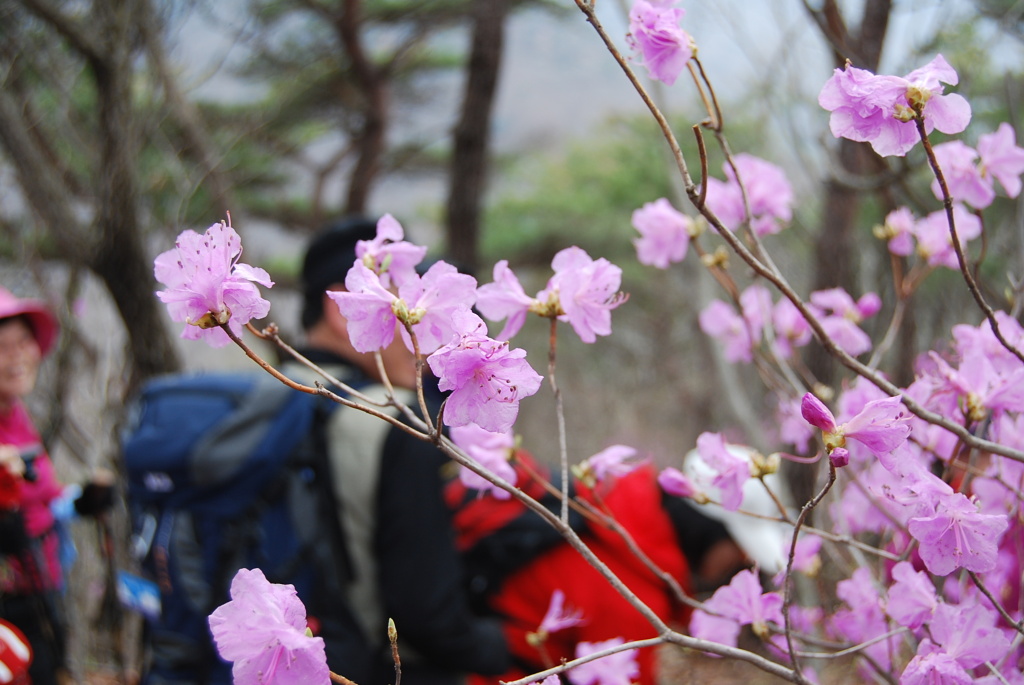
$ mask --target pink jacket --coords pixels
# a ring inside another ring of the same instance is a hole
[[[20,507],[28,535],[33,538],[44,536],[40,548],[43,565],[38,575],[27,569],[25,560],[18,557],[4,558],[0,563],[8,568],[0,570],[0,591],[22,593],[56,588],[61,585],[61,572],[58,557],[58,542],[56,534],[51,534],[54,518],[50,508],[50,502],[62,494],[62,488],[56,477],[52,463],[46,453],[42,452],[35,460],[36,481],[20,481]],[[40,444],[41,440],[23,404],[17,401],[7,413],[0,413],[0,444],[22,447]]]

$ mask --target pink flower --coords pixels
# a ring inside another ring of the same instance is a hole
[[[762,286],[754,284],[745,289],[740,296],[741,317],[731,306],[718,300],[713,300],[701,313],[698,320],[702,331],[724,343],[723,355],[726,360],[732,362],[738,361],[751,362],[753,349],[760,343],[764,327],[773,313],[770,293]]]
[[[732,619],[714,615],[701,610],[693,611],[689,627],[691,635],[696,638],[723,645],[735,647],[738,642],[738,637],[742,627],[738,622]],[[718,658],[721,656],[713,653],[705,653],[709,656]]]
[[[422,353],[429,354],[454,335],[452,321],[455,311],[469,311],[475,300],[476,282],[473,277],[458,273],[454,266],[439,260],[421,277],[415,274],[401,285],[398,298],[383,285],[379,275],[360,262],[355,263],[346,277],[345,291],[328,291],[327,295],[334,301],[347,321],[350,339],[355,349],[360,352],[373,352],[391,345],[398,321],[409,322],[416,336]],[[411,341],[403,325],[402,336],[408,349],[413,350]]]
[[[659,474],[657,479],[660,486],[667,494],[679,497],[705,502],[708,500],[700,490],[700,489],[690,478],[674,467],[666,467]]]
[[[539,315],[568,322],[584,342],[593,343],[597,336],[611,334],[611,312],[628,298],[618,291],[621,280],[621,269],[602,258],[594,260],[581,248],[573,246],[557,253],[552,262],[554,274],[536,298],[528,298],[516,277],[507,267],[507,262],[499,262],[494,269],[494,283],[481,287],[478,296],[478,305],[486,317],[494,319],[508,318],[507,324],[499,337],[503,339],[513,336],[520,329],[528,312],[533,311]]]
[[[934,365],[932,374],[933,396],[949,393],[956,397],[956,405],[968,422],[982,421],[990,411],[998,415],[1006,411],[1024,411],[1024,367],[1018,364],[1013,370],[1001,372],[981,350],[969,350],[962,359],[958,369],[954,369],[934,352],[928,354]]]
[[[938,210],[919,221],[915,227],[915,231],[918,242],[917,252],[932,266],[943,266],[950,269],[959,270],[959,262],[953,245],[947,217],[945,210]],[[954,221],[962,250],[966,250],[966,243],[981,235],[982,226],[979,218],[959,204],[953,206]]]
[[[526,353],[520,349],[509,349],[508,343],[494,340],[486,336],[486,326],[480,318],[468,311],[456,311],[453,316],[453,323],[456,333],[451,342],[431,354],[427,360],[431,369],[438,378],[440,391],[452,391],[444,406],[444,423],[452,427],[475,423],[486,430],[497,432],[509,430],[517,418],[520,399],[536,393],[542,380],[525,359]]]
[[[915,658],[908,664],[901,677],[900,683],[928,684],[937,682],[948,683],[971,683],[976,682],[967,671],[988,662],[996,662],[1005,657],[1011,650],[1011,643],[997,624],[999,618],[996,612],[976,603],[956,605],[939,604],[929,627],[930,638],[922,640]]]
[[[638,255],[638,260],[643,264],[665,269],[672,263],[682,262],[687,253],[693,220],[689,217],[677,211],[664,197],[633,211],[631,224],[641,234],[640,238],[634,240]]]
[[[800,454],[806,452],[808,444],[814,433],[801,415],[801,400],[793,398],[779,399],[776,412],[776,420],[779,431],[779,438],[782,442],[793,445]]]
[[[795,547],[792,569],[812,577],[817,574],[821,567],[820,550],[823,542],[822,538],[815,535],[808,534],[800,536]],[[784,566],[771,580],[776,587],[782,587],[786,577],[786,569]],[[786,539],[784,547],[782,551],[785,556],[789,555],[791,539]]]
[[[891,453],[904,444],[911,431],[908,414],[904,410],[899,396],[868,402],[860,413],[841,426],[837,425],[833,415],[823,403],[810,393],[806,393],[802,399],[801,412],[806,421],[822,431],[827,453],[831,454],[841,448],[845,452],[847,437],[862,444],[875,454],[887,469],[892,470],[895,464]]]
[[[898,462],[895,469],[889,470],[880,461],[877,468],[870,468],[863,481],[876,502],[883,507],[890,517],[890,522],[884,525],[891,527],[894,520],[905,527],[908,521],[916,516],[926,518],[934,516],[941,501],[953,494],[952,488],[940,478],[929,471],[922,461],[913,459],[905,459]]]
[[[858,326],[863,320],[872,316],[880,309],[881,301],[876,293],[867,293],[855,302],[850,295],[840,288],[811,292],[810,307],[827,335],[838,346],[852,356],[857,356],[871,349],[871,340]]]
[[[710,486],[717,489],[718,501],[725,510],[736,511],[743,502],[743,488],[751,474],[750,462],[745,458],[737,455],[730,451],[722,435],[717,433],[704,432],[697,438],[697,451],[702,461],[711,471]]]
[[[810,575],[816,574],[821,565],[820,556],[820,550],[823,542],[822,538],[815,535],[808,534],[800,537],[797,542],[794,555],[793,568],[798,571]]]
[[[456,267],[439,260],[421,277],[415,275],[400,286],[399,294],[411,316],[413,330],[423,354],[428,354],[449,341],[455,332],[452,322],[455,311],[469,311],[476,299],[476,280],[471,276],[459,273]],[[407,333],[403,327],[402,334],[408,348],[413,349]]]
[[[520,330],[530,310],[538,304],[537,300],[526,295],[520,282],[508,266],[507,260],[500,260],[493,268],[493,282],[479,287],[477,291],[477,308],[488,319],[496,321],[507,319],[505,327],[496,338],[500,340],[508,340]]]
[[[746,321],[738,314],[732,306],[720,300],[714,299],[701,312],[698,318],[699,326],[704,333],[718,340],[723,347],[722,352],[726,361],[733,362],[750,362],[752,358],[753,344],[760,341],[760,330],[754,331],[750,330]]]
[[[899,685],[934,685],[938,683],[945,685],[970,685],[975,682],[974,678],[950,655],[935,646],[930,639],[924,638],[918,646],[918,650],[913,659],[909,662],[900,676]]]
[[[643,462],[636,459],[637,449],[623,445],[613,445],[591,456],[583,463],[580,470],[586,477],[590,477],[597,482],[601,482],[610,477],[615,478],[626,475],[634,470]]]
[[[829,625],[832,634],[847,642],[856,643],[875,639],[889,630],[881,604],[881,600],[870,569],[866,567],[858,567],[851,577],[836,584],[836,594],[849,608],[835,611]],[[881,665],[882,669],[888,669],[891,662],[891,655],[897,652],[899,637],[895,637],[874,644],[864,649],[865,653]]]
[[[543,618],[537,632],[541,634],[546,635],[568,628],[584,624],[582,611],[569,609],[564,606],[565,595],[561,589],[555,589],[552,594],[547,612]]]
[[[959,77],[941,55],[937,55],[930,63],[904,77],[879,76],[847,64],[844,70],[837,69],[819,94],[819,105],[831,112],[830,127],[833,135],[860,142],[869,142],[878,154],[884,156],[903,156],[915,145],[919,138],[914,119],[914,107],[920,107],[926,131],[930,133],[934,128],[949,134],[963,132],[971,118],[971,107],[961,95],[943,93],[942,83],[956,85]]]
[[[869,491],[866,484],[864,489],[857,487],[846,487],[841,490],[839,500],[833,503],[830,508],[832,517],[836,522],[837,530],[847,534],[856,534],[864,531],[875,533],[888,529],[893,523],[883,514],[884,503],[877,498],[877,490],[896,480],[896,476],[883,468],[879,462],[873,462],[864,473],[858,473],[858,478],[863,482],[870,480],[875,489]]]
[[[987,319],[976,327],[966,324],[960,324],[953,327],[953,335],[957,353],[965,358],[974,351],[986,357],[999,373],[1014,372],[1020,365],[1019,360],[1000,343],[994,334],[990,323]],[[1018,321],[1004,311],[995,311],[995,318],[1002,335],[1010,344],[1019,348],[1024,342],[1024,329]]]
[[[387,288],[400,285],[416,276],[416,267],[423,259],[427,251],[426,247],[415,245],[404,240],[404,232],[402,227],[392,215],[386,214],[378,220],[376,237],[371,241],[357,241],[355,250],[356,256],[369,268],[380,276],[381,283]]]
[[[934,153],[945,178],[949,192],[954,201],[963,202],[975,208],[982,209],[989,206],[995,197],[995,193],[992,180],[983,178],[980,170],[975,163],[978,156],[976,151],[960,141],[951,141],[934,146]],[[934,195],[939,199],[943,199],[941,188],[937,178],[931,186]]]
[[[784,297],[775,304],[772,310],[772,322],[775,332],[775,345],[780,357],[785,359],[790,357],[794,349],[808,344],[812,338],[812,332],[805,318],[791,301]]]
[[[242,252],[240,237],[231,226],[222,222],[212,226],[202,235],[190,230],[183,231],[176,241],[175,248],[159,255],[154,262],[155,278],[168,288],[157,292],[158,298],[167,305],[172,319],[186,324],[181,337],[187,339],[204,339],[215,348],[229,344],[230,338],[219,326],[226,323],[235,335],[241,335],[243,326],[252,319],[266,317],[271,304],[261,297],[254,282],[269,288],[274,284],[265,270],[238,262]]]
[[[546,290],[539,294],[537,299],[543,302],[552,297],[556,297],[562,313],[558,318],[569,323],[584,342],[593,343],[598,335],[605,336],[611,334],[611,310],[623,303],[626,298],[619,290],[621,279],[621,269],[602,258],[594,260],[581,248],[573,246],[562,250],[555,255],[552,264],[555,273],[549,281]]]
[[[986,573],[996,567],[999,540],[1009,525],[1006,515],[989,515],[980,513],[977,506],[960,492],[941,497],[935,515],[912,518],[908,524],[908,532],[920,542],[919,553],[928,571],[936,575],[945,576],[960,567],[979,573]]]
[[[887,614],[900,625],[915,630],[930,620],[939,604],[936,595],[935,588],[927,574],[914,570],[910,562],[899,562],[892,569],[893,583],[890,587],[885,609]]]
[[[682,9],[672,7],[664,0],[636,0],[629,14],[629,33],[627,40],[635,52],[639,53],[642,63],[653,78],[672,86],[692,56],[691,37],[678,25],[686,12]]]
[[[323,638],[306,636],[306,611],[293,586],[270,584],[260,569],[241,569],[236,573],[230,588],[231,601],[215,609],[209,618],[209,626],[219,653],[225,660],[233,662],[232,671],[234,682],[288,685],[295,683],[329,683],[330,679]]]
[[[350,340],[354,348],[360,352],[369,353],[388,347],[394,339],[397,320],[393,306],[399,299],[382,285],[379,275],[365,266],[362,262],[356,262],[347,274],[345,281],[346,291],[328,291],[327,295],[333,300],[347,321]]]
[[[640,673],[636,657],[637,649],[627,649],[593,660],[570,669],[567,674],[573,685],[630,685]],[[575,654],[576,658],[582,657],[616,647],[625,643],[624,638],[619,637],[599,642],[583,641],[577,644]]]
[[[1004,657],[1010,650],[1011,644],[1000,625],[1001,620],[996,611],[980,603],[966,599],[958,605],[940,604],[936,609],[934,617],[929,626],[932,639],[942,646],[942,649],[954,657],[964,668],[974,668],[988,661],[996,661]]]
[[[728,229],[735,231],[748,219],[743,194],[745,189],[751,215],[750,221],[751,229],[759,236],[778,233],[791,220],[793,197],[792,189],[782,169],[774,164],[742,152],[733,158],[736,170],[728,163],[723,168],[728,181],[724,183],[714,178],[708,178],[706,203]]]
[[[735,647],[735,637],[739,626],[751,625],[754,633],[762,639],[768,639],[770,635],[769,622],[779,626],[783,623],[782,610],[783,597],[777,592],[764,593],[757,574],[747,568],[734,575],[729,585],[720,587],[704,604],[707,609],[720,617],[720,621],[707,621],[708,612],[699,610],[695,611],[691,620],[690,629],[692,635],[699,638],[719,641],[732,635],[732,641],[723,643]],[[720,624],[722,620],[731,620],[737,627],[736,633],[732,633],[728,625]]]
[[[487,431],[474,424],[468,424],[463,426],[453,427],[450,432],[452,441],[469,456],[483,466],[510,484],[515,485],[517,481],[517,475],[509,460],[515,445],[515,438],[511,431],[495,432]],[[489,492],[497,499],[509,499],[509,493],[466,467],[460,465],[459,474],[460,481],[468,488]]]
[[[882,226],[876,230],[876,235],[887,241],[889,252],[898,256],[908,256],[914,252],[914,231],[917,219],[908,207],[900,207],[887,215]]]
[[[1024,171],[1024,149],[1016,145],[1015,133],[1010,124],[1003,122],[994,133],[979,136],[977,151],[981,161],[981,173],[983,177],[991,176],[998,180],[1010,198],[1018,197],[1022,187],[1020,176]]]
[[[835,69],[833,76],[824,84],[818,99],[819,105],[832,113],[830,117],[830,128],[833,135],[860,142],[871,142],[877,153],[884,156],[895,154],[902,156],[917,142],[918,137],[913,125],[898,121],[894,118],[896,103],[905,95],[907,83],[895,76],[877,76],[869,71],[853,67],[849,62],[843,70]]]

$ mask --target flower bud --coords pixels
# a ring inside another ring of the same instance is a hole
[[[190,319],[186,319],[186,323],[190,325],[194,325],[202,329],[209,329],[217,327],[228,322],[231,316],[230,311],[226,307],[219,312],[208,312],[194,321]]]
[[[779,453],[774,453],[766,457],[757,452],[751,452],[751,476],[759,479],[777,472],[781,462],[781,458]]]
[[[726,249],[720,246],[715,252],[703,255],[701,260],[705,267],[712,268],[717,267],[725,269],[728,265],[728,253]]]
[[[830,464],[835,468],[841,468],[847,466],[850,461],[850,456],[848,450],[844,448],[836,448],[830,452],[829,457]]]
[[[932,96],[932,90],[916,85],[911,85],[906,92],[906,98],[911,108],[916,112],[921,112]]]

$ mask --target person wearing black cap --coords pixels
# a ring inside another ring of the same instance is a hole
[[[394,619],[398,631],[403,683],[410,685],[448,685],[462,682],[466,673],[497,674],[508,668],[508,651],[500,626],[494,621],[473,617],[462,587],[462,570],[455,546],[450,514],[443,499],[445,456],[428,443],[364,412],[340,406],[330,417],[327,438],[334,491],[353,571],[348,598],[367,639],[373,644],[371,672],[365,682],[389,682],[394,668],[387,638],[387,619]],[[356,260],[356,242],[376,237],[376,221],[357,217],[330,226],[311,241],[303,263],[303,324],[307,342],[300,352],[329,373],[375,400],[384,401],[387,394],[374,355],[357,352],[349,341],[346,320],[325,292],[343,289],[346,274]],[[415,360],[396,334],[395,343],[381,353],[384,368],[400,400],[415,407]],[[305,366],[288,364],[285,373],[308,382],[316,380]],[[331,667],[358,682],[342,663]]]

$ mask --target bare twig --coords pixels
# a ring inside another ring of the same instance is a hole
[[[956,228],[953,207],[953,200],[943,173],[931,145],[925,125],[922,106],[915,106],[916,115],[914,119],[931,167],[940,187],[943,197],[943,203],[950,231],[952,245],[956,253],[961,272],[971,294],[991,325],[993,333],[1001,345],[1024,363],[1024,354],[1006,340],[1001,331],[994,311],[984,298],[968,265]]]
[[[799,533],[803,523],[812,510],[820,503],[831,489],[836,480],[836,467],[830,463],[828,480],[820,492],[803,506],[794,526],[785,575],[782,611],[784,620],[786,642],[794,672],[796,677],[795,682],[805,683],[806,679],[801,672],[797,652],[794,646],[790,616],[790,605],[792,597],[792,573]]]
[[[561,481],[561,506],[560,517],[563,524],[568,528],[568,505],[569,497],[568,493],[569,481],[568,453],[563,401],[561,392],[556,381],[557,333],[557,320],[554,316],[550,318],[548,378],[556,403],[556,415],[559,439],[559,457]]]
[[[973,571],[968,570],[968,574],[972,581],[975,585],[993,605],[1007,623],[1015,630],[1022,635],[1024,635],[1024,620],[1018,621],[1013,619],[1009,613],[987,588],[977,574]]]

